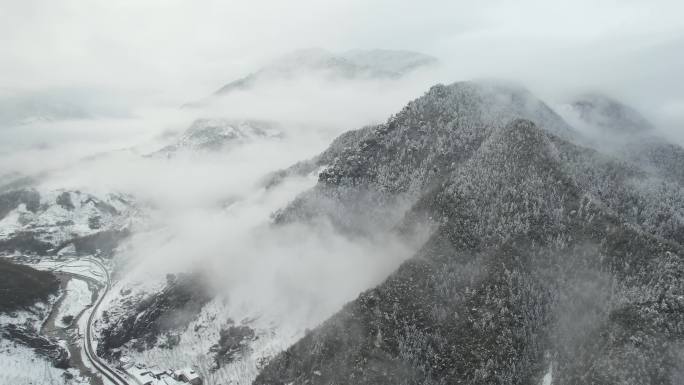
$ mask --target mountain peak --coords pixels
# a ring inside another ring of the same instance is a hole
[[[512,83],[488,80],[462,81],[447,85],[439,84],[432,87],[420,98],[410,102],[398,116],[410,116],[419,120],[430,121],[434,119],[445,120],[455,120],[462,129],[477,126],[484,128],[502,128],[514,119],[524,119],[531,120],[544,129],[557,135],[567,135],[573,130],[564,120],[547,105],[523,87]]]
[[[606,129],[611,131],[627,133],[637,133],[652,130],[653,126],[635,109],[612,98],[605,95],[595,93],[583,95],[571,102],[570,106],[577,114],[583,122],[601,129]]]
[[[554,163],[552,150],[553,146],[546,132],[531,121],[526,119],[515,119],[510,122],[500,131],[490,139],[489,147],[497,147],[500,153],[505,154],[503,160],[507,162],[514,161],[529,167],[540,166],[547,166]]]
[[[286,79],[302,75],[318,74],[331,79],[393,79],[402,77],[419,68],[431,65],[437,62],[436,58],[418,52],[376,49],[372,50],[353,50],[342,53],[334,53],[321,48],[308,48],[294,51],[276,58],[260,69],[242,78],[233,81],[220,88],[215,94],[219,95],[224,94],[237,90],[252,88],[259,81]]]
[[[256,120],[240,120],[217,118],[210,119],[206,118],[197,119],[174,142],[149,155],[156,156],[170,157],[180,151],[217,151],[239,143],[243,143],[257,139],[273,139],[280,138],[282,134],[277,125],[272,122]]]

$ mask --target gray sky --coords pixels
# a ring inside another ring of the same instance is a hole
[[[309,0],[286,1],[274,0],[164,0],[88,0],[0,0],[0,34],[3,38],[0,65],[0,89],[40,90],[57,87],[102,88],[116,96],[139,102],[173,105],[197,99],[227,82],[251,72],[273,57],[297,48],[320,47],[335,51],[359,48],[411,49],[441,58],[444,66],[437,80],[448,82],[477,77],[497,77],[520,81],[545,97],[556,97],[588,90],[600,90],[622,98],[665,122],[676,125],[684,121],[684,78],[679,74],[684,65],[684,2],[669,0],[478,1],[471,1]]]

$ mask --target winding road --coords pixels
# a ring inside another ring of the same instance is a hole
[[[118,385],[130,385],[130,383],[125,379],[98,357],[96,352],[93,348],[92,336],[93,322],[98,309],[104,298],[110,288],[110,277],[106,268],[98,261],[91,259],[90,261],[98,265],[103,271],[105,279],[105,286],[90,313],[86,325],[86,330],[84,342],[84,350],[88,359],[91,363],[93,367],[112,383]]]
[[[133,384],[115,369],[111,367],[105,362],[98,357],[96,351],[93,347],[93,325],[95,317],[99,307],[103,301],[111,286],[109,273],[105,266],[100,262],[93,258],[88,258],[87,261],[97,266],[101,269],[104,282],[97,280],[92,277],[86,275],[70,272],[63,272],[78,279],[87,281],[103,287],[95,303],[91,308],[85,327],[85,337],[83,340],[83,350],[87,359],[90,363],[92,367],[112,384],[117,385],[129,385]],[[64,265],[54,267],[49,270],[58,271]]]

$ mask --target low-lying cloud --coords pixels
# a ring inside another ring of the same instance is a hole
[[[339,233],[328,223],[273,225],[271,215],[317,182],[317,174],[289,177],[275,187],[265,189],[263,179],[271,173],[322,152],[336,136],[348,130],[383,121],[401,108],[406,101],[427,89],[429,75],[418,73],[405,79],[337,81],[313,76],[258,84],[253,90],[231,94],[202,108],[182,109],[153,109],[125,119],[102,118],[35,123],[14,127],[4,132],[17,141],[4,147],[2,172],[36,175],[39,189],[75,189],[100,194],[112,192],[130,194],[144,211],[145,219],[134,227],[134,233],[122,248],[120,278],[163,280],[166,273],[198,271],[204,274],[217,294],[237,306],[248,307],[256,314],[277,318],[300,328],[314,326],[364,290],[378,284],[419,247],[388,233],[352,238]],[[275,137],[256,137],[217,151],[181,150],[171,156],[148,156],[176,139],[195,119],[201,117],[218,117],[232,119],[258,119],[273,122],[282,135]]]

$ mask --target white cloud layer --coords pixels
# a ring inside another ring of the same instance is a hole
[[[47,87],[101,87],[114,90],[137,102],[177,104],[203,96],[228,81],[245,75],[273,57],[297,48],[317,46],[333,50],[380,47],[421,51],[442,59],[446,69],[440,79],[445,82],[481,76],[512,78],[549,92],[564,88],[599,88],[624,95],[631,101],[654,109],[682,95],[684,80],[677,72],[684,64],[684,25],[681,21],[684,5],[674,0],[539,1],[535,0],[509,1],[499,0],[485,2],[432,0],[417,2],[343,0],[321,1],[234,0],[170,1],[144,0],[126,1],[28,0],[24,1],[0,0],[0,28],[3,44],[0,73],[4,74],[0,87],[39,89]]]

